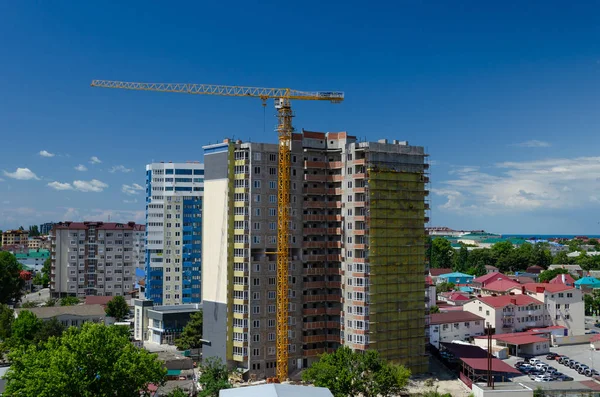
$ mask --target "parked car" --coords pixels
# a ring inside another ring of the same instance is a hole
[[[552,367],[548,367],[545,372],[546,374],[553,375],[558,372],[557,369],[556,369]]]
[[[548,366],[547,364],[540,362],[539,364],[538,362],[535,366],[536,369],[541,370],[547,368]]]
[[[569,376],[562,374],[564,375],[559,376],[554,378],[557,381],[573,381],[573,378]]]
[[[558,360],[559,363],[565,365],[570,361],[570,358],[566,356],[561,356]]]
[[[550,352],[552,353],[549,353],[546,357],[546,359],[551,360],[557,360],[560,355],[556,353]]]
[[[549,375],[540,375],[534,378],[535,383],[536,382],[548,382],[552,381],[552,377]]]
[[[594,370],[596,369],[591,369],[587,368],[583,373],[585,376],[590,377],[599,375],[598,371]]]
[[[577,371],[579,371],[581,369],[585,369],[590,368],[586,365],[581,363],[579,363],[573,368]]]
[[[529,363],[532,364],[536,364],[541,363],[541,360],[540,360],[536,358],[531,358],[530,360],[529,358]]]
[[[584,365],[583,365],[581,366],[580,366],[576,369],[579,374],[584,374],[587,369],[588,371],[589,367]]]
[[[574,361],[571,361],[568,365],[569,367],[574,369],[576,366],[580,364],[579,362],[572,360]]]
[[[514,364],[515,368],[517,368],[517,369],[521,366],[527,363],[524,361],[519,361]]]

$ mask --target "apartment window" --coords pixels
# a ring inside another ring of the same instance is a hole
[[[269,319],[268,322],[268,327],[272,328],[275,327],[275,319]]]
[[[261,198],[260,194],[256,194],[254,198],[255,203],[256,202],[260,202]]]
[[[272,203],[276,203],[277,199],[276,201],[276,195],[269,195],[269,202]]]
[[[347,228],[348,230],[352,230],[353,227],[352,222],[348,222],[347,224]]]
[[[275,333],[268,333],[268,341],[275,341]]]
[[[352,181],[348,181],[348,188],[352,188]]]
[[[275,307],[277,306],[273,305],[268,305],[268,313],[275,313]]]
[[[252,337],[253,342],[260,342],[260,334],[254,334]]]
[[[273,153],[270,153],[269,156],[269,161],[277,161],[277,154]]]
[[[347,197],[347,201],[350,202],[352,202],[352,195],[348,195]]]
[[[354,215],[353,214],[353,210],[352,209],[348,209],[347,211],[347,215],[350,216]]]
[[[260,320],[253,320],[253,328],[260,328]]]
[[[256,160],[260,161],[261,159],[261,152],[254,152],[254,160]]]
[[[563,298],[564,297],[564,293],[559,293],[558,296],[559,298]]]
[[[347,242],[348,244],[352,244],[352,237],[347,237]]]
[[[255,189],[256,187],[257,189],[261,187],[261,181],[259,180],[255,180],[253,184]]]
[[[570,308],[570,304],[565,304],[565,309],[569,309]]]
[[[255,208],[255,216],[260,216],[261,214],[261,209],[259,208]],[[239,208],[241,207],[236,207],[236,209]]]
[[[276,348],[274,347],[268,347],[268,355],[275,355],[276,353]]]
[[[254,169],[254,174],[260,174],[261,172],[261,168],[259,166],[255,166]]]
[[[260,244],[260,236],[253,236],[253,243],[256,244]]]
[[[253,278],[253,286],[260,286],[260,279],[258,278]]]
[[[560,304],[556,304],[556,309],[560,309],[561,307],[561,305]]]
[[[260,349],[258,348],[254,348],[253,351],[253,356],[259,356],[260,354]]]
[[[490,314],[489,310],[486,310],[486,316],[489,316]]]
[[[254,222],[253,225],[253,230],[260,230],[260,222]]]
[[[269,208],[269,216],[273,217],[276,216],[277,212],[276,214],[276,208]]]
[[[253,306],[252,310],[253,312],[253,314],[260,314],[260,306]]]
[[[273,167],[269,167],[269,174],[272,175],[277,175],[277,168]]]
[[[274,300],[276,297],[276,291],[268,291],[268,299],[270,300]]]
[[[573,296],[573,294],[571,293],[567,293],[567,298],[572,298]]]
[[[269,188],[272,189],[277,189],[277,182],[275,181],[269,181]]]
[[[566,320],[570,319],[570,315],[568,314],[566,314],[565,317]]]

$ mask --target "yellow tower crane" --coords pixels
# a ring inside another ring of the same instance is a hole
[[[276,313],[277,335],[276,341],[277,349],[277,377],[280,382],[288,378],[288,298],[289,282],[288,278],[289,268],[289,221],[290,181],[291,167],[290,163],[291,141],[293,130],[292,122],[293,115],[290,100],[305,100],[328,101],[332,103],[341,103],[344,99],[344,93],[336,91],[319,91],[307,92],[283,88],[270,88],[178,83],[148,83],[99,80],[93,80],[90,86],[95,87],[147,91],[182,93],[189,94],[260,98],[265,106],[266,99],[274,99],[277,112],[278,124],[277,129],[279,140],[278,194],[278,223],[277,268],[277,309]]]

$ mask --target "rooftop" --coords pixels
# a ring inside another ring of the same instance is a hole
[[[474,276],[467,274],[459,272],[453,272],[449,273],[445,273],[438,276],[441,278],[459,277],[462,278],[474,278]]]
[[[515,295],[493,296],[486,296],[475,298],[489,306],[496,308],[502,308],[508,306],[508,305],[525,306],[532,304],[543,304],[540,301],[528,295],[517,294]]]
[[[474,321],[479,321],[485,319],[473,313],[465,311],[449,311],[451,312],[436,313],[430,314],[430,325],[443,324],[452,323]]]
[[[429,271],[431,276],[435,277],[443,274],[452,273],[452,269],[450,268],[430,268]]]
[[[595,288],[600,287],[600,280],[597,279],[593,277],[587,276],[586,276],[574,282],[575,285],[583,285],[592,286]]]
[[[333,395],[329,389],[322,387],[305,386],[286,384],[263,384],[265,385],[260,385],[227,389],[221,390],[219,393],[219,397],[304,397],[308,395],[312,397],[333,397]]]
[[[556,277],[549,281],[550,284],[555,284],[574,285],[575,280],[573,278],[570,274],[558,274]]]
[[[492,371],[502,373],[510,373],[521,374],[520,372],[506,363],[494,357],[492,360]],[[488,366],[488,358],[460,358],[464,363],[470,367],[476,370],[487,370]]]
[[[50,256],[50,251],[46,249],[31,249],[27,252],[15,253],[15,257],[18,259],[35,258],[46,258]]]
[[[527,291],[534,292],[542,292],[538,290],[542,288],[546,291],[553,293],[565,291],[574,289],[575,287],[562,284],[540,283],[528,283],[523,285]]]
[[[63,306],[45,307],[41,307],[22,309],[16,309],[15,311],[17,314],[23,311],[29,311],[36,315],[38,318],[47,319],[63,315],[82,316],[96,316],[101,317],[106,315],[104,307],[101,305],[77,305],[73,306]]]
[[[480,283],[484,285],[489,282],[496,280],[504,279],[507,280],[510,278],[502,273],[494,272],[493,273],[489,273],[485,275],[478,277],[473,280],[474,283]]]
[[[495,280],[489,283],[484,287],[481,288],[484,289],[492,291],[504,292],[514,288],[520,288],[521,285],[517,282],[512,280],[506,280],[503,279],[499,280]]]
[[[444,292],[440,294],[440,295],[445,297],[450,300],[456,301],[458,300],[463,301],[467,301],[469,300],[468,296],[464,293],[454,291],[450,291],[448,292]]]
[[[160,313],[181,313],[194,312],[202,309],[202,304],[183,304],[181,305],[175,305],[155,306],[148,309]]]
[[[60,222],[54,225],[54,228],[58,229],[79,230],[86,230],[90,228],[90,227],[94,227],[98,230],[129,230],[144,231],[146,226],[141,224],[137,224],[134,222],[121,223],[109,222],[77,222],[67,221],[65,222]]]

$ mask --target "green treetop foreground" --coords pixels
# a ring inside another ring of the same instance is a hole
[[[345,346],[330,354],[325,353],[321,356],[319,361],[315,363],[303,373],[302,379],[319,387],[327,387],[335,397],[363,396],[368,397],[387,397],[399,395],[406,386],[411,374],[409,370],[402,366],[391,364],[380,357],[378,352],[370,350],[363,353],[353,351]]]
[[[27,345],[11,351],[8,356],[12,364],[5,377],[7,384],[5,394],[9,396],[40,397],[72,396],[91,397],[119,396],[126,397],[149,396],[148,388],[149,384],[164,385],[166,370],[156,356],[130,343],[128,332],[120,327],[109,327],[99,324],[86,323],[80,328],[71,327],[59,337],[52,337],[46,342]]]

